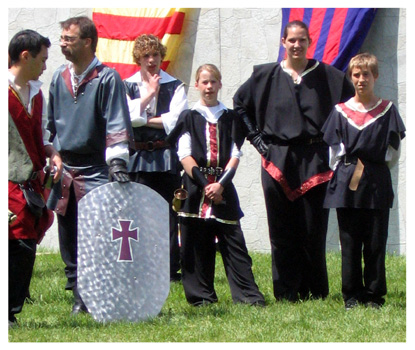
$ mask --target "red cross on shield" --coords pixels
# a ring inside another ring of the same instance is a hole
[[[123,220],[119,219],[118,222],[121,229],[112,228],[112,241],[121,240],[121,244],[118,256],[118,262],[122,261],[131,262],[133,261],[132,249],[130,243],[130,239],[138,241],[138,227],[131,230],[132,220]]]

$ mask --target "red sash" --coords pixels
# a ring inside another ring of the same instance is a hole
[[[208,166],[213,167],[218,167],[218,153],[217,130],[217,124],[208,123],[209,129],[209,138],[208,147],[210,147],[207,152],[210,154],[210,158],[208,161]],[[205,194],[203,190],[203,203],[201,207],[201,211],[200,214],[201,218],[205,218],[210,216],[210,212],[212,208],[212,202],[207,196],[206,198]],[[208,175],[207,179],[210,184],[216,181],[216,175]]]

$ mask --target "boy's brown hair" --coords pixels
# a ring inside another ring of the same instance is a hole
[[[378,62],[377,58],[373,54],[367,53],[362,53],[353,57],[350,61],[348,66],[348,70],[347,72],[349,77],[352,77],[351,76],[353,69],[358,68],[368,68],[372,73],[375,79],[378,78],[379,74]]]

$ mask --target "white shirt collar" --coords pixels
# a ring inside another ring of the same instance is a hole
[[[192,110],[196,110],[198,112],[208,121],[212,123],[216,123],[221,116],[222,116],[223,112],[227,110],[227,108],[222,102],[218,101],[220,103],[216,106],[210,107],[205,106],[201,104],[200,99],[192,108]]]
[[[354,96],[347,101],[345,103],[346,106],[351,109],[359,112],[366,113],[376,108],[382,103],[382,99],[378,99],[378,100],[375,105],[368,109],[367,110],[363,108],[359,108],[359,107],[356,101],[355,103]]]
[[[300,84],[302,80],[302,76],[303,77],[307,74],[315,69],[319,65],[319,61],[315,60],[317,61],[314,64],[314,65],[307,69],[297,76],[297,79],[295,80],[294,81],[295,84]],[[292,77],[292,70],[285,67],[285,60],[282,60],[280,63],[282,70]]]
[[[30,87],[29,100],[29,104],[35,95],[36,96],[39,92],[43,83],[39,80],[29,80],[28,83]],[[9,70],[8,72],[8,83],[13,87],[16,92],[18,92],[18,90],[15,84],[15,75],[13,75]]]
[[[161,69],[160,70],[160,75],[161,77],[160,84],[170,83],[168,82],[178,80],[166,72]],[[139,71],[135,73],[135,74],[125,80],[128,82],[136,83],[140,83],[144,80],[142,80],[141,71]]]
[[[78,85],[79,85],[89,72],[97,66],[101,64],[101,63],[96,56],[94,58],[86,69],[83,73],[77,76],[78,78]],[[73,64],[71,61],[68,65],[69,71],[70,71],[72,83],[75,84],[74,81],[75,74]]]

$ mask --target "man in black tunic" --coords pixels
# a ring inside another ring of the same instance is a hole
[[[328,296],[328,282],[325,255],[326,239],[329,211],[322,208],[327,183],[333,175],[328,165],[328,148],[322,139],[321,128],[335,104],[352,96],[353,88],[344,73],[328,65],[306,57],[307,50],[311,42],[307,27],[303,22],[294,21],[287,24],[281,41],[287,52],[287,58],[280,62],[255,66],[252,76],[239,88],[234,97],[234,109],[241,117],[246,127],[247,138],[262,155],[262,182],[268,219],[272,258],[272,266],[274,293],[277,300],[284,299],[295,301],[309,297],[322,298]]]

